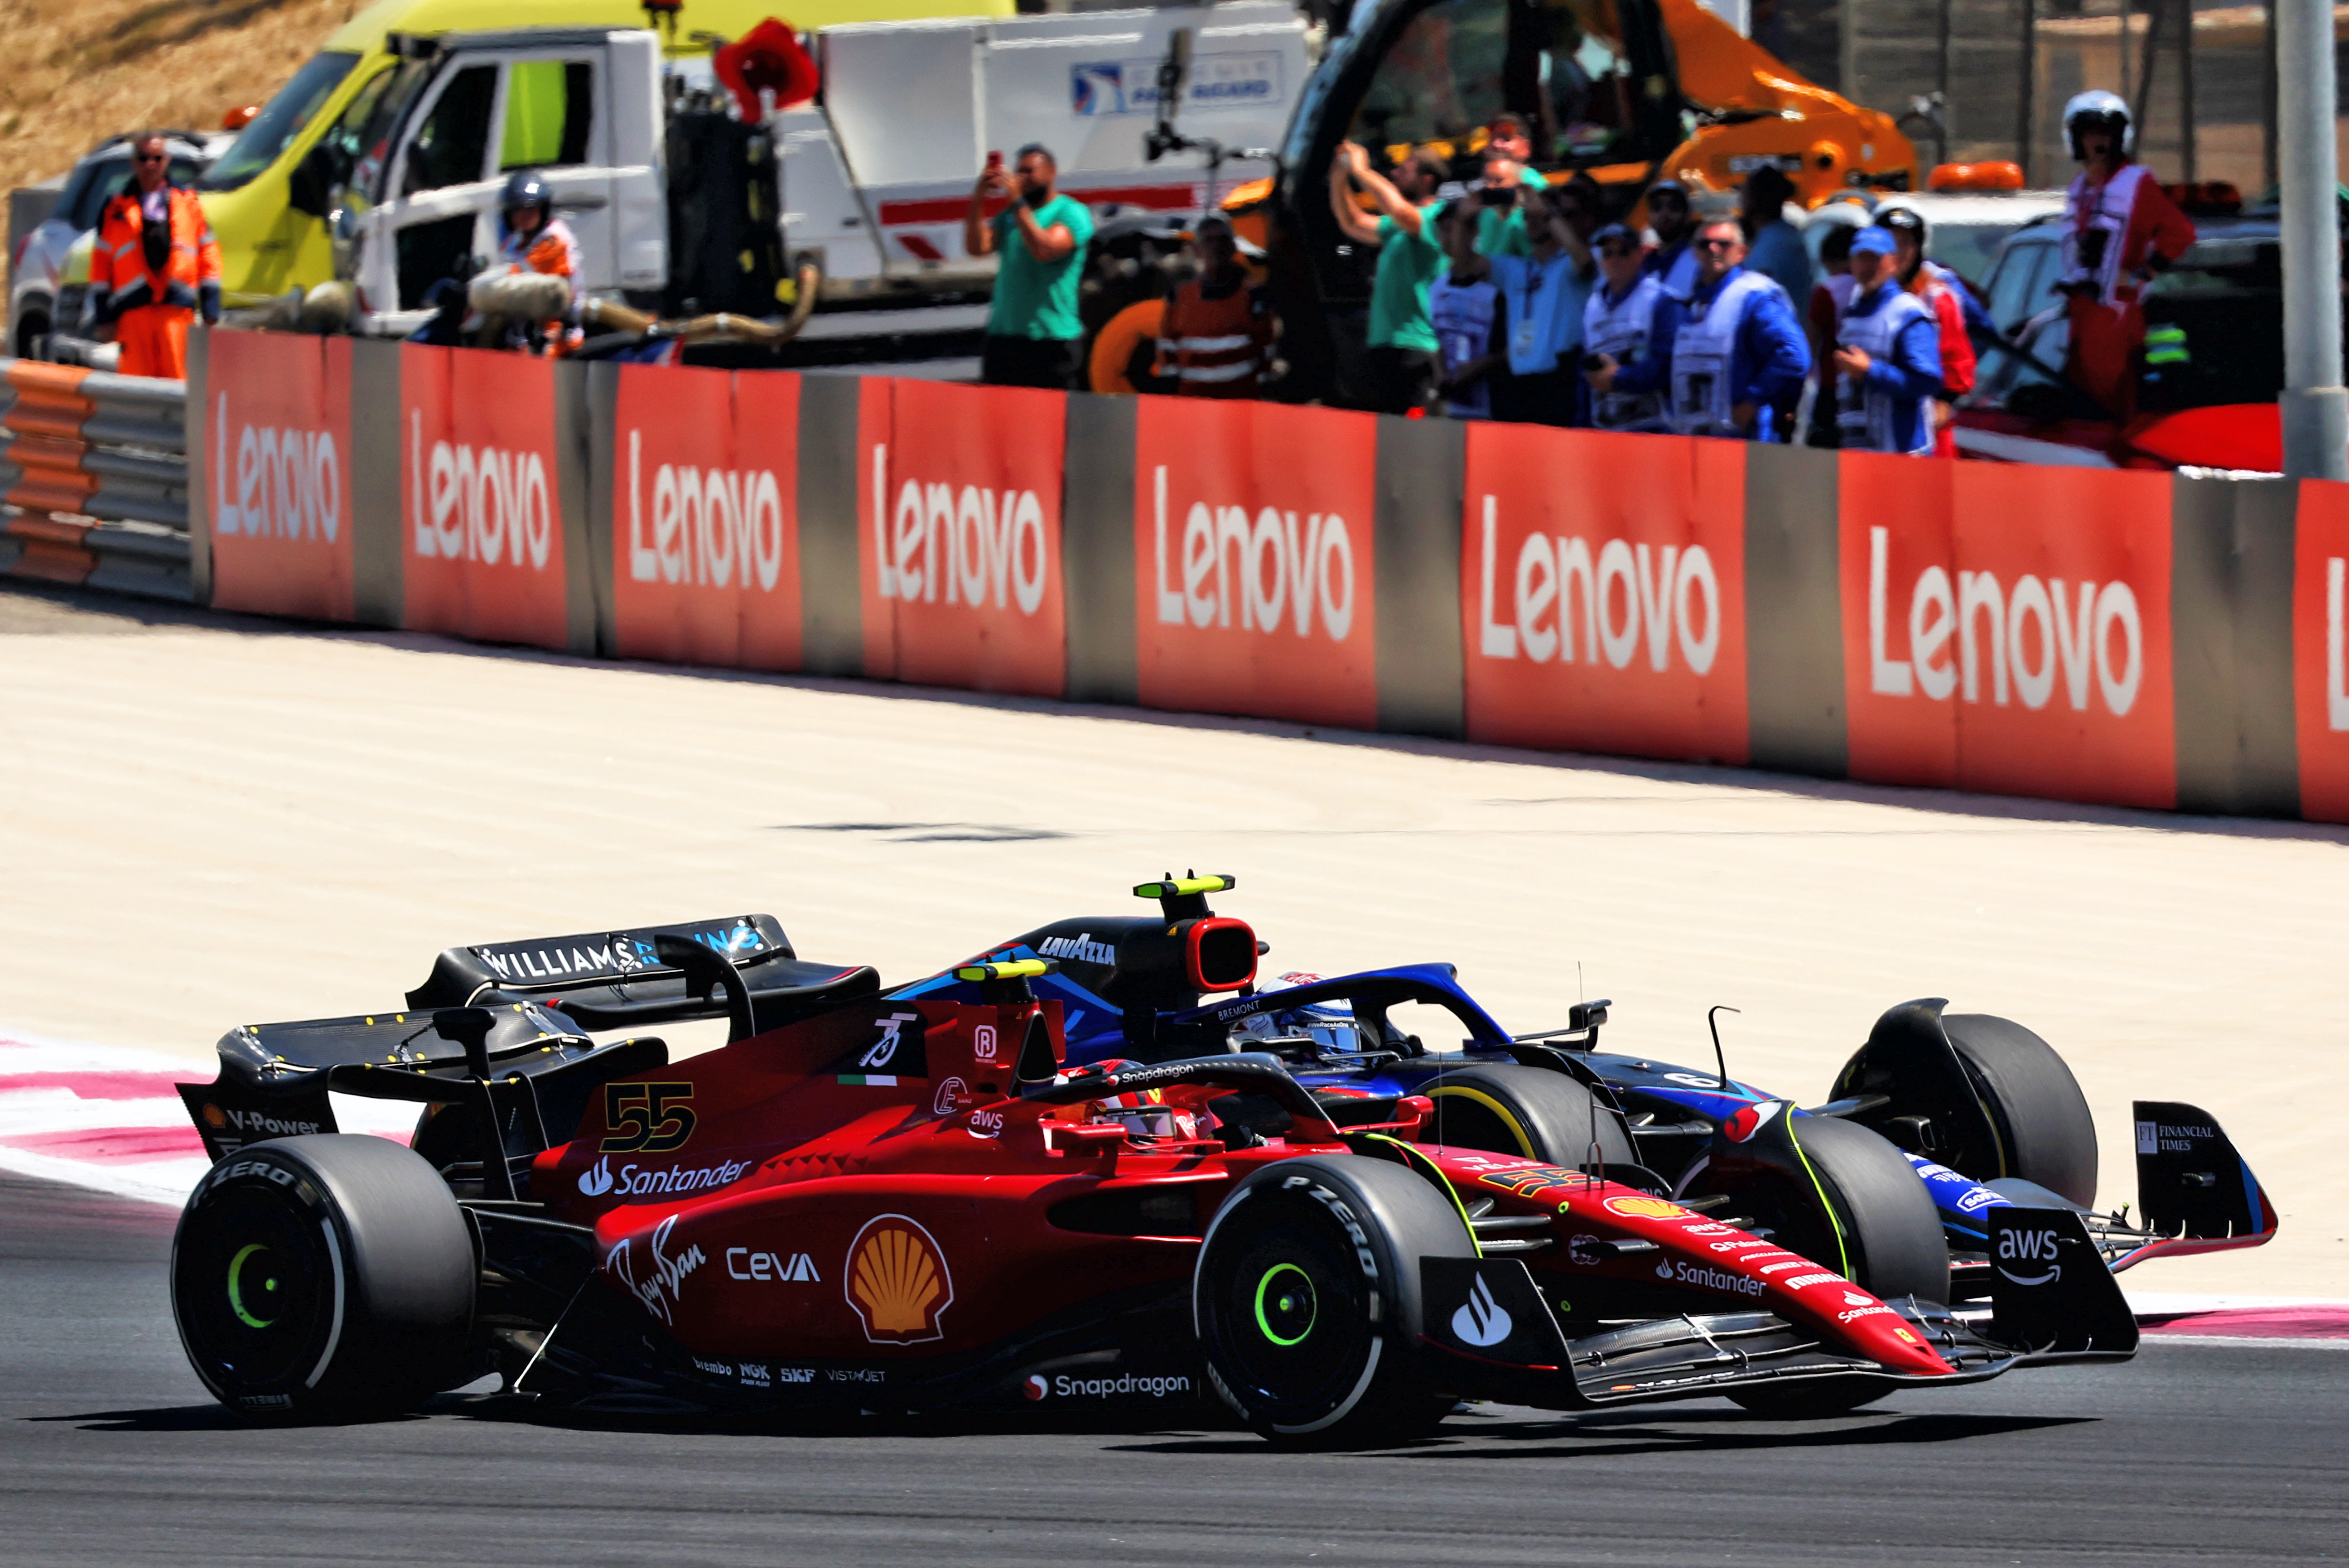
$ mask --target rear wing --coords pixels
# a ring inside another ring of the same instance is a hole
[[[675,924],[450,948],[439,955],[425,983],[407,994],[411,1010],[481,1006],[528,999],[556,1008],[587,1030],[620,1029],[666,1022],[737,1015],[738,1033],[775,1027],[814,1008],[878,993],[878,975],[869,968],[800,961],[780,923],[771,915],[752,914]],[[713,996],[713,981],[730,992],[724,1002]]]

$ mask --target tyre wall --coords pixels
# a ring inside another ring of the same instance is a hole
[[[1392,419],[1325,409],[1098,397],[849,376],[553,363],[472,351],[214,331],[191,389],[191,511],[197,579],[222,607],[434,631],[586,655],[878,679],[1599,753],[1732,763],[1826,776],[2187,811],[2349,821],[2349,485],[1901,459],[1699,440]],[[301,513],[302,526],[255,524],[272,511]]]

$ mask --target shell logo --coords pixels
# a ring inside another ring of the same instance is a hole
[[[219,1106],[213,1104],[208,1103],[202,1106],[202,1114],[206,1124],[215,1129],[225,1128],[227,1117]]]
[[[1648,1197],[1619,1197],[1607,1199],[1604,1206],[1609,1211],[1619,1216],[1661,1220],[1682,1218],[1690,1215],[1688,1210],[1670,1200]]]
[[[852,1242],[843,1272],[847,1300],[862,1319],[867,1338],[874,1343],[915,1344],[943,1339],[942,1314],[954,1300],[950,1273],[936,1239],[917,1222],[904,1215],[887,1214],[868,1221]]]

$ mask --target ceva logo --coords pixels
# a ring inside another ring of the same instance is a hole
[[[2068,583],[2025,574],[2008,591],[1992,572],[1958,571],[1954,594],[1949,574],[1938,565],[1924,568],[1909,589],[1906,615],[1908,659],[1888,657],[1889,528],[1870,528],[1869,628],[1870,691],[1878,695],[1907,698],[1916,691],[1939,702],[1961,691],[1964,702],[1980,704],[1986,685],[1992,705],[2008,706],[2012,696],[2034,711],[2051,703],[2060,675],[2066,701],[2075,711],[2087,711],[2093,693],[2115,718],[2130,712],[2144,676],[2144,632],[2137,597],[2125,581]],[[1954,635],[1958,645],[1954,660],[1949,646]]]
[[[1336,513],[1305,514],[1265,505],[1251,518],[1244,506],[1194,502],[1185,515],[1179,546],[1180,587],[1169,586],[1167,471],[1163,465],[1154,469],[1156,616],[1160,624],[1239,629],[1271,635],[1287,626],[1298,639],[1312,637],[1318,610],[1321,631],[1334,643],[1347,640],[1355,615],[1356,571],[1348,524]]]
[[[546,569],[554,535],[548,475],[540,454],[435,441],[427,463],[423,452],[420,412],[412,410],[409,486],[413,552],[419,558],[460,560],[492,566],[509,564],[539,572]]]
[[[784,534],[780,484],[773,472],[765,470],[728,471],[661,463],[653,477],[650,538],[646,537],[641,467],[642,431],[629,431],[629,571],[632,580],[724,588],[736,582],[771,593],[775,587],[783,559]]]
[[[1016,606],[1022,616],[1035,616],[1043,602],[1050,567],[1049,543],[1040,498],[1032,489],[993,490],[906,479],[898,491],[894,514],[886,509],[888,447],[877,443],[873,452],[874,537],[879,597],[909,602],[963,604],[975,607]]]
[[[1522,542],[1515,566],[1511,620],[1496,620],[1496,497],[1484,497],[1479,653],[1487,658],[1566,663],[1604,661],[1616,670],[1630,668],[1645,642],[1647,665],[1657,674],[1670,670],[1675,649],[1684,667],[1698,677],[1709,673],[1717,658],[1722,633],[1722,589],[1709,553],[1702,545],[1653,546],[1616,538],[1602,543],[1594,557],[1587,538],[1531,534]]]
[[[228,392],[219,393],[214,431],[212,532],[216,535],[336,543],[346,504],[337,449],[332,433],[294,427],[232,427]],[[234,500],[231,501],[229,448],[231,428],[235,428]]]

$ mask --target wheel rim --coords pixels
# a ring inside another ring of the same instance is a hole
[[[181,1249],[174,1289],[190,1346],[222,1382],[242,1389],[274,1386],[295,1376],[315,1361],[331,1308],[333,1286],[324,1247],[315,1226],[264,1194],[233,1194],[207,1208],[201,1231]]]
[[[1359,1258],[1319,1204],[1284,1194],[1262,1199],[1210,1266],[1210,1298],[1216,1308],[1209,1331],[1223,1353],[1217,1359],[1257,1414],[1278,1423],[1314,1421],[1341,1404],[1359,1383],[1376,1346]]]
[[[1308,1339],[1318,1318],[1318,1299],[1309,1275],[1298,1265],[1286,1262],[1276,1264],[1259,1278],[1254,1295],[1255,1322],[1264,1337],[1278,1347],[1293,1348]]]

